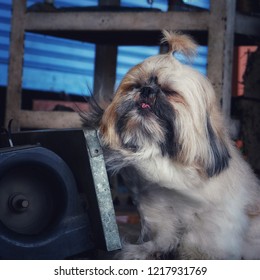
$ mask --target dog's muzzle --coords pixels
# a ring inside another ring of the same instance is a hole
[[[146,86],[142,88],[141,87],[140,96],[140,102],[139,102],[141,109],[151,109],[151,108],[154,104],[158,94],[158,89],[150,86]]]

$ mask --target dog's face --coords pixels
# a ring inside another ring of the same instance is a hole
[[[202,75],[188,66],[182,64],[175,59],[172,54],[176,49],[187,54],[194,52],[195,43],[188,36],[164,32],[164,40],[168,42],[170,47],[169,53],[150,57],[130,70],[123,79],[112,102],[106,110],[102,118],[100,130],[104,143],[113,149],[146,156],[157,155],[163,157],[168,157],[179,163],[196,167],[200,172],[210,177],[221,172],[228,165],[229,155],[220,113],[214,91],[209,81]]]

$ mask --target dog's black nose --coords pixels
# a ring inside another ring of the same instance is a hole
[[[154,88],[152,87],[146,86],[142,88],[141,89],[140,94],[142,98],[147,98],[155,96],[156,92]]]
[[[155,102],[157,97],[157,89],[150,86],[145,86],[141,88],[140,93],[140,100],[139,102],[142,109],[151,109]]]
[[[155,98],[158,92],[158,88],[159,88],[158,84],[158,80],[157,76],[151,76],[147,82],[146,85],[145,83],[141,89],[140,94],[142,98]]]
[[[154,89],[151,87],[143,87],[141,90],[141,96],[145,98],[149,97],[151,95],[155,94]]]

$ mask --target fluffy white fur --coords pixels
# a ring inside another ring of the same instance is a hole
[[[118,89],[112,102],[105,111],[98,123],[102,143],[107,152],[107,165],[113,170],[122,172],[127,178],[135,197],[142,223],[142,230],[138,244],[126,244],[120,254],[121,259],[151,259],[171,253],[175,259],[260,259],[260,198],[259,183],[252,171],[229,139],[215,93],[208,79],[190,67],[177,61],[172,55],[175,49],[189,55],[195,51],[195,44],[188,36],[164,31],[164,40],[170,44],[169,53],[148,58],[128,72]]]
[[[142,236],[148,235],[151,240],[137,245],[126,244],[119,258],[128,259],[147,259],[155,257],[158,253],[163,254],[175,251],[177,259],[260,259],[260,219],[258,206],[259,204],[259,193],[257,180],[248,166],[234,148],[231,155],[232,159],[228,168],[220,174],[211,178],[200,178],[195,169],[176,164],[172,164],[171,160],[157,157],[142,159],[139,168],[124,171],[134,182],[130,183],[137,195],[138,207],[142,220]],[[137,177],[136,169],[141,173],[141,177],[146,178],[146,180]]]

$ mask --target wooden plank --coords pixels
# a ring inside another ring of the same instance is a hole
[[[74,112],[52,111],[38,111],[20,110],[18,113],[19,123],[21,127],[28,128],[38,129],[49,128],[80,128],[82,124],[81,123],[81,119],[78,113]]]
[[[79,31],[115,31],[126,30],[130,31],[155,30],[169,29],[182,30],[208,30],[209,14],[207,11],[197,12],[174,12],[136,12],[135,13],[129,12],[56,12],[54,13],[28,12],[26,16],[26,21],[25,28],[29,31],[60,31],[64,30]]]
[[[222,111],[229,120],[231,113],[231,104],[232,90],[233,68],[233,61],[234,43],[235,27],[236,5],[236,0],[230,0],[226,2],[226,22],[224,34],[224,48],[223,57],[224,55],[223,62],[223,77],[222,100]]]
[[[114,89],[116,78],[117,54],[117,47],[114,43],[113,45],[103,44],[102,45],[98,44],[97,46],[96,44],[95,61],[94,87],[94,96],[99,104],[104,104],[109,102],[113,97]],[[99,0],[99,6],[116,6],[120,5],[120,0]]]
[[[5,124],[7,127],[9,120],[14,119],[13,128],[16,131],[19,127],[17,114],[21,107],[21,97],[22,81],[23,65],[24,43],[24,30],[25,18],[26,4],[26,0],[13,0],[13,10],[11,24],[10,46],[9,53],[8,81],[7,89],[6,104]]]
[[[117,46],[109,45],[96,45],[95,67],[94,82],[94,96],[98,103],[103,104],[107,104],[113,97],[116,78],[117,53]]]
[[[209,78],[213,84],[218,98],[222,105],[222,109],[225,115],[230,116],[231,91],[232,71],[233,50],[234,38],[235,7],[235,0],[228,1],[224,0],[215,1],[211,0],[211,10],[209,26],[208,39],[208,66],[207,73]]]

